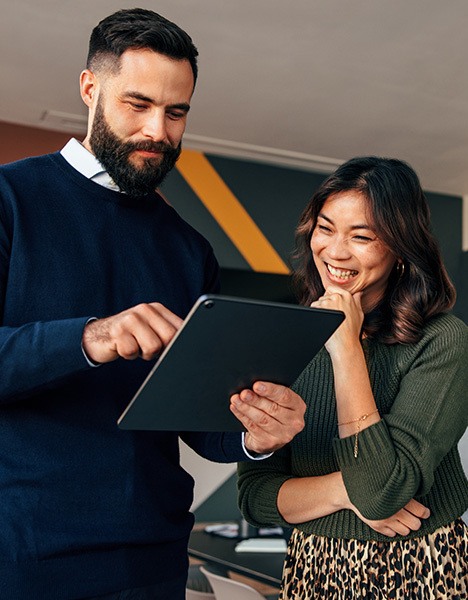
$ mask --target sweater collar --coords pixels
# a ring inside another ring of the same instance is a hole
[[[71,138],[60,152],[63,157],[74,169],[87,178],[105,187],[114,191],[121,191],[114,182],[96,157],[90,152],[75,138]]]

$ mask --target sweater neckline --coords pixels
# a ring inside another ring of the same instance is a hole
[[[62,171],[78,185],[86,190],[88,194],[92,195],[100,201],[106,201],[132,208],[141,208],[147,206],[154,206],[154,203],[161,200],[161,196],[156,191],[145,196],[130,196],[127,194],[107,188],[89,179],[71,166],[59,152],[47,155]]]

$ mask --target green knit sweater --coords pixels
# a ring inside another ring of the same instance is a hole
[[[389,345],[370,340],[363,343],[374,397],[382,419],[359,433],[359,453],[356,459],[353,454],[354,436],[339,439],[331,360],[326,350],[321,349],[292,387],[307,403],[306,427],[292,442],[267,460],[239,464],[239,504],[246,519],[256,526],[275,524],[291,527],[277,511],[277,497],[280,487],[288,478],[317,476],[341,471],[351,501],[366,518],[376,520],[393,515],[413,498],[430,508],[431,516],[422,522],[421,528],[409,535],[415,537],[431,532],[462,515],[468,506],[468,485],[456,445],[466,429],[468,418],[468,327],[453,315],[439,315],[426,325],[422,338],[418,343]],[[367,540],[390,540],[366,525],[350,510],[341,510],[330,515],[297,525],[303,532],[330,537]]]

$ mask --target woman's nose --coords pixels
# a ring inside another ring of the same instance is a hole
[[[327,251],[330,258],[339,259],[344,259],[349,258],[350,254],[349,248],[345,240],[340,236],[336,236],[331,240],[327,247]]]

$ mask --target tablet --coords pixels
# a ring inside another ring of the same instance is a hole
[[[311,308],[296,305],[217,295],[204,295],[199,298],[184,321],[182,326],[168,345],[118,421],[119,428],[135,430],[200,431],[240,431],[244,428],[229,410],[230,395],[252,385],[257,380],[269,381],[290,386],[345,318],[341,311]]]

